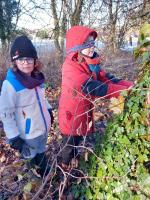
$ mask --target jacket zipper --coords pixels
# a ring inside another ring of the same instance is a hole
[[[41,113],[44,123],[46,131],[47,134],[47,126],[46,122],[43,111],[42,107],[39,96],[37,89],[36,87],[35,89],[36,95],[38,102]]]

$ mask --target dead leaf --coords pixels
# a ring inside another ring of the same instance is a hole
[[[77,168],[78,166],[78,160],[74,158],[71,160],[71,168]]]
[[[85,162],[86,161],[88,161],[88,152],[86,151],[84,155]]]
[[[82,128],[82,121],[79,126],[80,127],[78,127],[76,132],[78,133],[76,134],[80,136],[82,131],[81,132]]]
[[[65,195],[61,195],[63,196],[59,197],[60,200],[67,200],[67,196]]]
[[[7,200],[19,200],[19,196],[14,196],[16,197],[11,197]]]
[[[32,188],[31,192],[32,192],[36,193],[38,189],[42,183],[41,184],[41,179],[37,180],[32,181]]]
[[[31,170],[33,174],[37,177],[41,178],[40,174],[38,174],[36,169],[32,168]]]
[[[26,200],[31,200],[31,195],[27,193],[23,193],[23,199]]]
[[[104,114],[103,113],[99,111],[100,112],[94,112],[94,120],[97,121],[98,121],[104,118]]]
[[[124,109],[124,100],[125,100],[123,96],[120,95],[118,98],[114,98],[114,97],[110,99],[109,109],[115,113],[116,114],[120,114]]]
[[[74,198],[73,194],[69,193],[67,197],[67,200],[74,200]]]
[[[24,177],[20,174],[18,174],[17,177],[18,177],[18,181],[21,181],[23,178]]]
[[[147,95],[146,102],[148,105],[149,107],[150,105],[150,92],[148,92]]]
[[[61,140],[62,139],[62,135],[59,134],[58,136],[58,140]]]
[[[77,184],[80,184],[82,179],[80,178],[77,179]]]
[[[91,120],[89,123],[88,129],[89,131],[92,126],[93,122]]]
[[[150,134],[145,135],[141,136],[141,138],[145,140],[150,142]]]
[[[2,154],[0,158],[0,162],[2,163],[6,161],[6,159],[5,154]]]

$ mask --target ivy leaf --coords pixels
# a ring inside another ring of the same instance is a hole
[[[137,161],[141,163],[146,162],[144,161],[148,161],[148,159],[147,155],[142,155],[141,153],[138,157]]]
[[[93,198],[93,196],[89,188],[86,190],[86,196],[88,200],[92,200]]]
[[[140,31],[141,35],[145,35],[142,37],[146,38],[144,37],[149,37],[150,35],[150,24],[149,23],[145,23],[142,27]]]
[[[143,63],[149,59],[150,57],[150,52],[145,52],[143,53],[143,57],[142,61]]]

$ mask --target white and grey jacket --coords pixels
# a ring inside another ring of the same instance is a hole
[[[50,105],[45,97],[45,91],[44,86],[43,84],[33,89],[28,89],[26,88],[18,81],[13,73],[12,69],[9,69],[7,73],[6,80],[4,80],[2,87],[0,99],[0,117],[3,123],[5,133],[7,138],[10,139],[14,138],[18,136],[25,140],[32,139],[42,135],[47,134],[50,128],[51,124],[51,119],[48,110],[48,109],[52,107]]]

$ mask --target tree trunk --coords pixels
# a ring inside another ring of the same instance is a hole
[[[61,48],[59,42],[60,31],[59,20],[57,15],[56,4],[57,4],[56,0],[51,0],[51,7],[54,23],[54,27],[53,31],[54,35],[54,42],[56,50],[56,53],[58,58],[58,62],[60,61],[62,57],[62,53]]]
[[[110,31],[109,44],[109,48],[112,53],[114,53],[116,49],[116,32],[115,34],[116,30],[115,25],[112,21],[112,24],[110,24]]]
[[[77,0],[74,11],[72,14],[71,19],[71,26],[78,25],[80,21],[81,14],[84,0]]]
[[[4,32],[5,29],[4,25],[3,12],[4,12],[2,3],[4,2],[0,1],[0,38],[2,45],[2,47],[5,46],[6,41],[5,34],[5,30]]]
[[[61,11],[59,11],[59,16],[58,18],[58,13],[56,5],[57,5],[57,0],[51,0],[51,9],[53,17],[54,23],[54,29],[53,31],[54,35],[54,39],[55,47],[57,52],[58,58],[58,62],[59,60],[62,64],[64,53],[64,41],[66,33],[67,28],[74,25],[78,25],[80,23],[80,19],[83,5],[84,0],[69,1],[65,0],[61,0]],[[72,7],[73,1],[74,3],[73,9]]]
[[[150,23],[150,1],[148,0],[143,0],[143,6],[141,12],[141,16],[140,14],[141,18],[141,24],[142,24],[147,21],[149,21]]]
[[[115,43],[116,29],[116,20],[113,18],[115,17],[113,13],[113,4],[112,0],[110,0],[108,4],[109,14],[109,19],[108,26],[110,31],[110,35],[108,41],[109,49],[113,54],[115,51],[115,45],[116,47]]]

